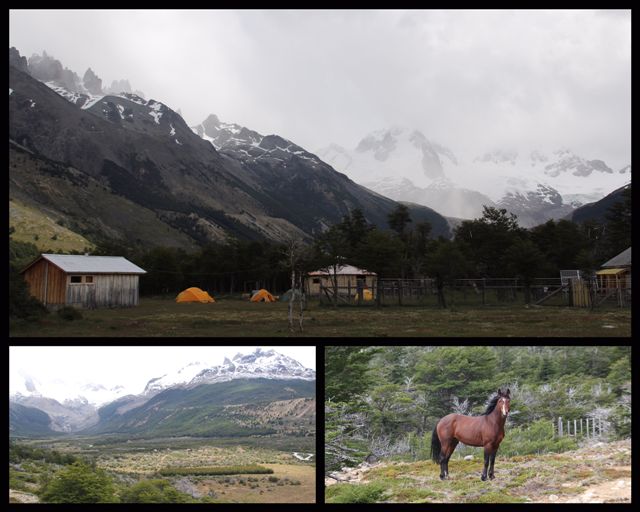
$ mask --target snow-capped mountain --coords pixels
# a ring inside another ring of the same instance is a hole
[[[254,378],[316,380],[315,371],[305,367],[293,358],[283,355],[271,349],[265,351],[259,348],[254,353],[246,355],[237,354],[230,360],[225,357],[224,364],[204,370],[194,377],[188,385],[193,386],[237,379]]]
[[[175,371],[150,380],[145,387],[144,394],[152,394],[177,385],[183,385],[189,382],[202,371],[210,367],[208,364],[200,362],[194,362]]]
[[[221,365],[212,366],[199,362],[192,363],[174,372],[150,380],[145,388],[144,394],[154,394],[165,389],[173,387],[192,387],[203,384],[209,384],[237,379],[254,378],[315,380],[315,371],[305,367],[293,358],[280,354],[272,349],[266,350],[258,348],[254,353],[245,355],[238,353],[232,359],[226,358]]]
[[[520,224],[529,227],[552,218],[560,218],[581,204],[597,200],[631,180],[631,167],[627,166],[615,172],[601,160],[589,160],[565,148],[548,153],[539,150],[519,151],[512,149],[501,149],[488,152],[470,159],[461,159],[451,150],[427,138],[420,131],[397,127],[386,130],[380,130],[364,137],[352,151],[333,143],[317,151],[318,156],[362,185],[396,200],[410,201],[428,206],[443,214],[454,217],[471,218],[481,216],[483,205],[505,207],[519,216]]]
[[[44,383],[31,376],[27,375],[10,382],[10,398],[21,403],[28,399],[37,398],[45,398],[55,400],[66,406],[73,407],[77,405],[89,404],[96,407],[113,401],[127,394],[127,390],[121,385],[107,387],[100,384],[83,382],[66,382],[59,379]]]
[[[191,127],[192,131],[205,140],[209,141],[217,150],[224,154],[226,153],[243,162],[270,161],[284,162],[285,167],[287,162],[297,159],[303,160],[313,167],[322,165],[320,159],[288,140],[276,135],[262,135],[257,132],[234,123],[221,122],[215,114],[211,114],[199,125]]]

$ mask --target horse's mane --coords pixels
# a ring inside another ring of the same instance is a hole
[[[480,415],[489,415],[495,408],[500,397],[496,394],[491,398],[490,399],[487,405],[486,410]]]

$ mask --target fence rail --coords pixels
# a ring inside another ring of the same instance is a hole
[[[554,306],[575,306],[590,307],[611,306],[628,307],[631,303],[631,290],[611,289],[593,289],[588,287],[581,281],[583,289],[575,283],[563,283],[561,277],[555,278],[535,278],[527,285],[519,278],[491,278],[457,279],[439,289],[436,280],[431,278],[417,279],[400,279],[382,278],[374,282],[372,286],[363,288],[353,285],[333,287],[320,285],[320,302],[341,305],[357,305],[366,306],[378,303],[386,305],[407,305],[441,307],[443,300],[447,306],[504,306],[530,303],[535,305]]]
[[[558,437],[590,437],[594,438],[603,436],[609,432],[611,428],[611,422],[598,418],[583,418],[570,420],[559,417],[551,421],[554,429],[554,435]]]

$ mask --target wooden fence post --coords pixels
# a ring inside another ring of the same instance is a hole
[[[580,424],[581,427],[580,430],[581,435],[583,435],[583,420],[581,417]]]

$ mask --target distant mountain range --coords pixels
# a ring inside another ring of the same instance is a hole
[[[600,160],[588,160],[565,148],[547,154],[535,149],[520,154],[516,151],[494,150],[464,162],[452,150],[429,139],[419,131],[396,127],[377,131],[365,136],[352,151],[333,143],[316,151],[319,157],[358,183],[398,201],[409,201],[426,205],[447,216],[462,218],[476,218],[481,216],[483,205],[504,208],[518,216],[519,223],[526,228],[553,219],[563,218],[580,205],[600,199],[612,190],[628,183],[631,178],[631,165],[615,171]]]
[[[217,367],[196,362],[174,372],[150,379],[143,393],[136,395],[117,396],[107,402],[98,401],[90,402],[82,395],[60,401],[46,396],[47,392],[36,389],[30,378],[25,379],[25,386],[10,397],[10,436],[60,435],[66,433],[96,434],[101,433],[127,433],[143,436],[170,435],[227,436],[261,435],[296,432],[304,436],[305,428],[315,424],[315,371],[305,367],[295,360],[272,350],[257,349],[253,354],[238,354]]]
[[[9,50],[9,115],[10,197],[45,213],[55,221],[94,242],[107,238],[149,246],[176,246],[188,248],[233,236],[243,239],[268,239],[282,241],[292,238],[308,239],[340,220],[354,208],[360,208],[368,222],[387,229],[387,215],[399,204],[357,184],[306,150],[276,135],[265,135],[227,123],[221,123],[212,115],[192,131],[177,112],[158,100],[144,98],[139,92],[105,90],[93,71],[82,78],[44,58],[47,66],[33,57],[28,62],[14,49]],[[450,236],[447,219],[428,207],[413,204],[410,208],[413,221],[430,221],[434,236]]]

